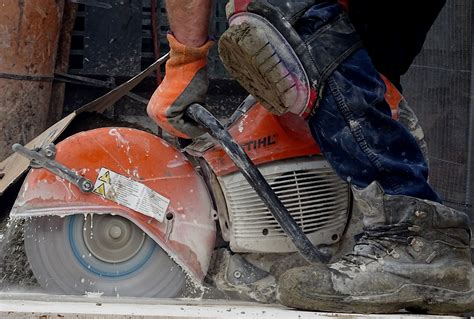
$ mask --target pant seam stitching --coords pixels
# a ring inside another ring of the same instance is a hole
[[[335,80],[331,77],[329,77],[328,80],[329,87],[338,107],[346,121],[349,128],[352,134],[358,145],[366,156],[368,157],[370,163],[376,168],[378,172],[383,173],[383,167],[379,160],[377,156],[369,147],[361,130],[360,125],[355,119],[352,112],[345,102],[343,97]],[[393,181],[389,175],[387,178],[390,184],[390,187],[397,193],[401,193],[401,189],[399,184]],[[357,125],[350,125],[355,122]]]

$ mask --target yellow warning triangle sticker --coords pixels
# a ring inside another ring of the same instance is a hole
[[[105,184],[103,183],[101,184],[96,188],[92,191],[95,193],[105,197]]]
[[[110,171],[106,171],[103,175],[99,177],[99,181],[101,181],[110,185],[111,184],[110,181]]]

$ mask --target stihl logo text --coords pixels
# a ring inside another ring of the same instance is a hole
[[[245,151],[249,151],[258,149],[263,147],[267,147],[273,145],[277,143],[276,134],[269,136],[247,142],[248,143],[241,144],[241,146]]]

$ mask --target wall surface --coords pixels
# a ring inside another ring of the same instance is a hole
[[[430,179],[432,184],[448,205],[469,212],[474,216],[474,212],[472,208],[474,192],[472,190],[473,168],[472,157],[473,148],[472,131],[473,127],[472,112],[473,103],[471,90],[472,68],[472,13],[473,7],[472,0],[448,0],[445,7],[430,32],[422,52],[417,58],[408,73],[403,79],[404,92],[410,105],[414,108],[424,129],[428,144],[431,169]]]

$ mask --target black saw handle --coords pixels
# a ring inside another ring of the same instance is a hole
[[[187,108],[186,113],[187,116],[205,128],[209,133],[213,137],[219,142],[225,151],[259,196],[284,231],[294,244],[302,256],[309,262],[321,262],[325,263],[329,261],[330,257],[313,245],[297,224],[260,172],[247,155],[231,136],[220,122],[207,110],[202,106],[198,104],[192,104]]]

